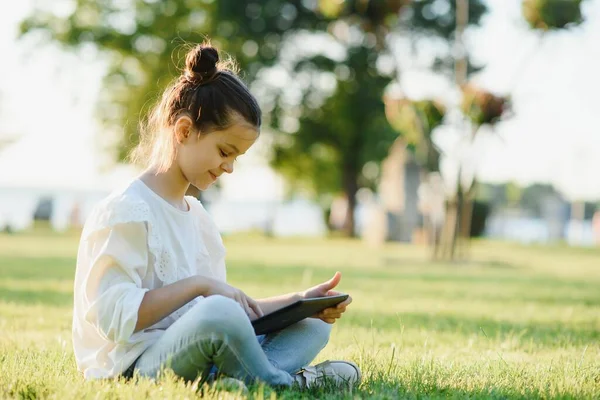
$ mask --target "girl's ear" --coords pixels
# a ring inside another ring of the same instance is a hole
[[[193,124],[191,119],[187,116],[181,116],[176,120],[174,128],[174,133],[177,144],[181,144],[192,134],[193,130]]]

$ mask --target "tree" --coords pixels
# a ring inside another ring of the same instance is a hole
[[[449,199],[447,209],[448,225],[444,231],[441,242],[442,247],[441,256],[448,259],[454,259],[458,245],[462,256],[464,257],[470,241],[473,210],[477,181],[475,171],[465,171],[466,167],[463,162],[459,160],[459,166],[456,186],[455,197]],[[472,145],[484,126],[492,128],[506,116],[510,107],[510,98],[497,95],[471,84],[465,84],[461,89],[462,94],[461,111],[468,121],[470,129],[465,136],[467,149],[473,151]],[[466,172],[471,172],[466,177],[462,175]]]
[[[137,142],[137,121],[178,70],[169,68],[174,58],[178,63],[183,55],[182,46],[186,41],[197,42],[204,39],[200,32],[209,36],[219,46],[234,54],[247,74],[247,79],[252,82],[267,66],[289,64],[292,69],[309,67],[318,72],[336,72],[334,89],[328,99],[311,88],[302,96],[298,118],[300,126],[297,133],[288,136],[288,151],[279,150],[275,164],[287,171],[290,164],[301,163],[310,167],[295,170],[296,177],[316,180],[319,191],[327,186],[321,178],[331,179],[332,174],[322,173],[323,158],[311,157],[293,150],[302,148],[293,141],[308,142],[302,136],[315,129],[323,132],[337,127],[333,119],[344,121],[354,129],[352,134],[341,133],[338,142],[345,145],[334,150],[327,163],[339,171],[339,188],[344,188],[352,202],[356,188],[362,186],[361,169],[365,160],[381,161],[381,150],[373,151],[373,130],[380,122],[384,107],[381,98],[386,83],[391,81],[397,65],[385,74],[373,66],[381,56],[390,56],[389,41],[395,36],[413,36],[417,41],[433,35],[445,42],[451,39],[454,29],[455,3],[447,0],[424,0],[411,2],[399,0],[340,0],[241,2],[234,0],[187,0],[100,2],[89,0],[76,0],[72,13],[60,16],[43,9],[37,9],[23,21],[21,29],[24,34],[41,30],[51,40],[64,44],[66,48],[73,49],[92,44],[107,58],[110,67],[105,78],[105,89],[99,105],[100,116],[111,130],[124,131],[118,154],[121,159]],[[316,60],[313,54],[290,60],[288,44],[308,33],[332,39],[344,47],[346,56],[338,59],[327,54]],[[270,113],[270,124],[277,128],[282,118],[290,118],[290,113],[280,95]],[[375,120],[367,122],[362,113],[364,107],[360,95],[372,101],[376,90],[380,90],[379,100],[373,100],[380,111],[372,110],[367,113]],[[477,23],[486,9],[480,0],[469,0],[472,12],[467,23]],[[330,138],[323,134],[324,142],[313,136],[314,148],[332,148]],[[330,115],[329,119],[317,110],[311,110],[318,96]],[[449,51],[438,56],[438,66],[447,65],[452,58]],[[353,220],[348,220],[347,233],[353,232]],[[382,124],[381,137],[387,138],[388,134]],[[344,43],[339,36],[345,33],[348,40]]]
[[[326,53],[302,56],[289,63],[289,82],[295,82],[299,72],[320,79],[325,71],[337,81],[331,97],[324,95],[317,85],[308,83],[300,104],[287,105],[275,100],[273,121],[279,121],[292,115],[299,115],[297,131],[280,138],[276,146],[273,164],[289,177],[320,194],[331,193],[341,189],[349,203],[344,230],[347,235],[354,235],[354,222],[355,194],[359,188],[373,186],[373,177],[362,172],[369,163],[379,164],[397,136],[385,122],[385,106],[382,100],[385,89],[400,72],[390,44],[397,36],[412,35],[415,39],[433,33],[447,41],[455,21],[447,16],[454,12],[454,4],[446,2],[449,8],[437,14],[433,0],[412,3],[412,18],[398,26],[398,13],[406,6],[406,2],[398,1],[365,2],[361,1],[333,2],[321,1],[319,11],[330,20],[326,25],[318,23],[329,32],[328,38],[343,49],[344,57]],[[469,23],[476,23],[486,9],[477,1],[472,1],[473,10]],[[436,151],[432,145],[431,136],[426,134],[423,146],[429,149],[429,156],[435,157]],[[449,54],[438,56],[437,65],[441,70],[448,62]],[[388,70],[378,68],[376,63],[388,61]]]
[[[510,106],[510,98],[492,94],[483,89],[467,84],[467,73],[464,65],[466,52],[462,43],[462,30],[461,25],[467,25],[464,21],[470,10],[466,0],[457,0],[457,4],[461,6],[462,11],[457,14],[458,18],[462,14],[462,23],[457,23],[457,45],[463,48],[456,60],[456,81],[462,92],[462,99],[461,110],[469,123],[471,132],[464,132],[468,140],[471,144],[484,126],[493,127],[506,113]],[[465,166],[459,163],[458,177],[455,196],[448,201],[446,225],[444,231],[442,242],[444,248],[443,257],[450,259],[454,259],[458,244],[461,243],[459,251],[465,250],[470,238],[471,219],[476,185],[477,181],[474,174],[472,179],[465,184],[463,176]],[[522,0],[522,7],[523,17],[533,30],[541,33],[540,40],[547,32],[568,29],[583,22],[581,11],[581,0]]]
[[[298,131],[279,138],[274,151],[273,165],[289,177],[320,194],[344,193],[348,203],[347,213],[343,230],[349,236],[354,235],[354,212],[356,204],[356,193],[360,187],[374,187],[373,177],[363,173],[364,166],[371,162],[379,163],[385,156],[391,144],[399,136],[386,121],[382,93],[392,78],[374,74],[375,66],[365,62],[367,50],[363,47],[355,47],[348,50],[346,65],[358,76],[368,76],[373,73],[368,84],[362,84],[359,80],[349,79],[338,81],[334,94],[324,100],[323,105],[316,107],[306,107],[299,118]]]

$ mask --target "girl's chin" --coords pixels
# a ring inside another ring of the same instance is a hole
[[[206,182],[198,182],[192,185],[197,188],[197,189],[202,191],[208,189],[211,185],[212,187],[213,182],[208,182],[204,181]]]

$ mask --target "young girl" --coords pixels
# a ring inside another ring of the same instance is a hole
[[[358,383],[361,371],[352,362],[328,361],[312,367],[307,366],[328,342],[331,324],[342,315],[351,299],[276,333],[256,337],[250,321],[301,299],[338,294],[332,290],[341,280],[339,272],[330,280],[307,290],[255,301],[239,289],[226,284],[225,250],[217,228],[199,201],[185,194],[190,184],[203,191],[225,173],[232,173],[234,161],[248,150],[259,136],[261,112],[255,99],[229,66],[219,61],[218,51],[209,45],[198,45],[187,54],[185,72],[165,92],[152,114],[135,156],[147,163],[147,170],[125,188],[115,192],[95,207],[84,227],[78,253],[74,293],[73,344],[78,367],[88,379],[131,375],[135,372],[142,376],[155,377],[166,367],[187,380],[212,377],[217,373],[249,383],[259,380],[272,385],[310,387],[325,378],[340,384]]]

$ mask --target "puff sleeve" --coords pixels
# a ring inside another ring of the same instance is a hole
[[[150,289],[142,287],[142,281],[146,275],[151,255],[148,243],[149,230],[147,208],[121,199],[98,209],[86,225],[79,250],[75,292],[76,304],[84,321],[95,329],[99,335],[110,341],[117,343],[127,343],[134,332],[137,323],[138,311],[145,294]]]
[[[142,279],[146,272],[148,261],[148,253],[145,238],[145,226],[141,223],[120,224],[97,233],[90,247],[90,270],[83,284],[84,294],[88,307],[85,311],[85,320],[98,329],[101,335],[114,342],[121,343],[126,342],[133,333],[137,322],[138,311],[144,296],[148,289],[142,288]]]

